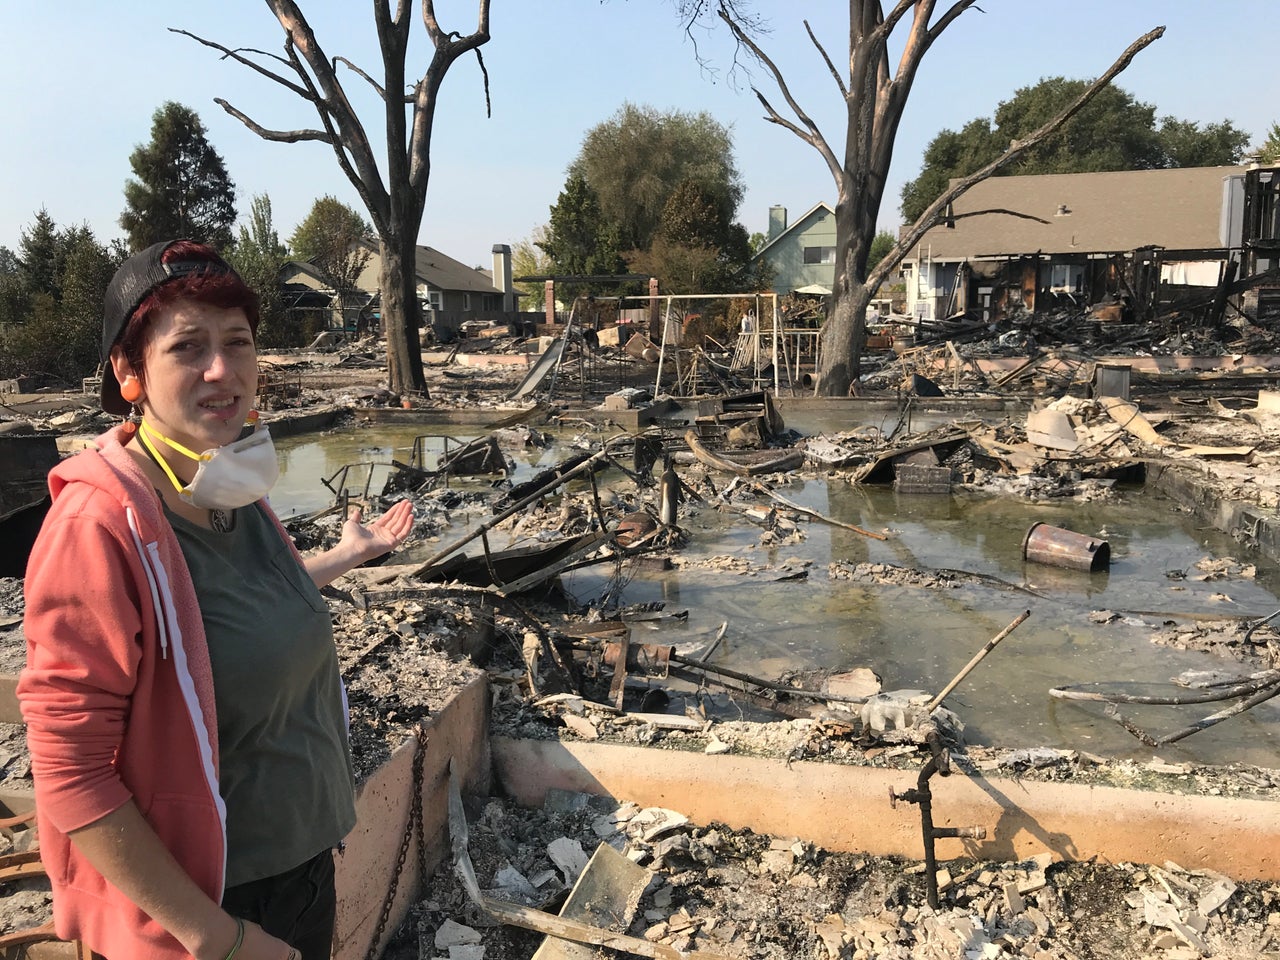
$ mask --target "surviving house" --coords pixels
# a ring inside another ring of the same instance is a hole
[[[510,247],[497,243],[492,250],[493,270],[469,267],[429,246],[417,245],[414,268],[418,295],[427,327],[441,340],[452,340],[464,323],[470,321],[508,321],[515,310],[515,296],[512,280]],[[377,298],[381,263],[377,244],[366,242],[372,254],[357,281],[358,287]]]
[[[500,244],[493,247],[493,270],[469,267],[429,246],[417,245],[414,270],[424,321],[439,340],[451,340],[466,321],[510,321],[515,311],[515,296],[511,278],[511,255],[509,246]],[[377,243],[370,241],[357,241],[369,254],[351,289],[336,291],[318,268],[304,261],[290,261],[281,266],[280,281],[286,309],[306,312],[309,330],[344,330],[352,332],[366,325],[376,325],[380,317],[379,277],[382,264]]]
[[[836,231],[834,210],[828,203],[820,202],[789,225],[785,206],[770,207],[767,241],[752,259],[752,265],[767,264],[773,275],[773,289],[779,296],[793,293],[830,295],[833,286],[835,269]]]
[[[1138,318],[1151,316],[1163,305],[1194,300],[1196,292],[1210,292],[1233,279],[1240,259],[1247,168],[1225,166],[1076,174],[994,177],[975,185],[955,202],[944,223],[928,231],[901,265],[908,312],[930,320],[970,311],[988,319],[1019,308],[1031,311],[1109,303]]]

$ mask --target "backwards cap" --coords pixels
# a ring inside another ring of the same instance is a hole
[[[107,360],[130,319],[145,299],[158,287],[169,281],[193,274],[234,274],[232,268],[221,259],[180,260],[167,263],[161,262],[164,252],[180,240],[166,240],[152,245],[124,261],[113,276],[105,294],[102,339],[102,358]],[[104,364],[100,396],[102,408],[109,413],[127,417],[132,406],[120,396],[120,388],[110,362]]]

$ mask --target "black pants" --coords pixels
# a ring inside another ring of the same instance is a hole
[[[330,960],[336,912],[333,852],[326,850],[307,862],[285,873],[231,887],[225,891],[222,904],[224,909],[233,916],[259,924],[268,933],[282,940],[300,952],[303,960]]]

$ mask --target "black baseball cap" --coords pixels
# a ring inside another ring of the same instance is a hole
[[[236,272],[221,258],[184,260],[162,263],[162,256],[167,249],[181,240],[174,239],[159,242],[130,257],[121,264],[108,285],[104,301],[102,344],[102,358],[106,362],[129,320],[145,299],[158,287],[169,281],[197,273],[222,274]],[[104,362],[100,398],[103,411],[127,417],[132,406],[121,397],[119,384],[110,363]]]

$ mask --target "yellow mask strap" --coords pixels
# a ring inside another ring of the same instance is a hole
[[[139,439],[146,448],[148,452],[167,476],[179,494],[187,492],[188,488],[176,476],[174,472],[163,456],[159,454],[151,438],[153,436],[184,455],[199,462],[205,461],[208,457],[194,453],[182,445],[154,431],[144,420],[141,424],[138,433]]]

